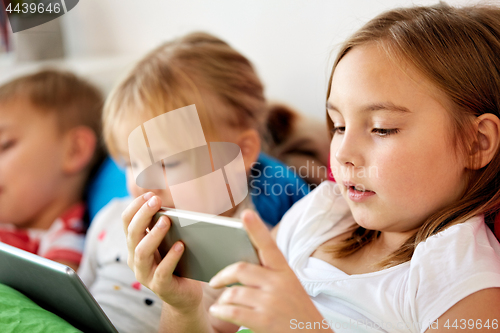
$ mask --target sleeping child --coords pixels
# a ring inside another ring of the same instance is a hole
[[[72,74],[53,70],[44,70],[37,73],[21,77],[0,86],[0,241],[19,248],[62,263],[77,269],[82,256],[84,241],[84,227],[83,218],[85,211],[83,199],[86,184],[92,170],[99,162],[102,150],[98,142],[102,102],[100,92],[93,86]]]

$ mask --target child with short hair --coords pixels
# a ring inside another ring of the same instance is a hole
[[[218,288],[237,283],[226,290],[208,312],[199,283],[172,274],[184,250],[182,243],[174,246],[161,261],[155,255],[158,245],[169,230],[168,219],[147,233],[143,232],[160,206],[160,200],[151,193],[135,199],[122,216],[129,249],[129,262],[139,281],[157,293],[165,303],[161,332],[233,332],[237,329],[214,325],[212,317],[247,327],[255,333],[284,332],[300,329],[312,332],[434,332],[498,330],[500,314],[500,245],[485,222],[492,222],[500,203],[500,8],[485,6],[452,7],[442,3],[434,6],[396,9],[382,14],[369,22],[345,42],[333,67],[327,99],[328,121],[332,130],[331,163],[336,183],[326,181],[291,208],[271,235],[254,212],[243,212],[243,223],[259,253],[262,266],[241,262],[225,268],[210,281],[210,286]]]
[[[112,201],[97,214],[88,232],[83,261],[78,273],[119,332],[157,332],[161,313],[161,300],[152,292],[137,282],[133,273],[127,265],[127,248],[120,215],[134,198],[140,197],[150,190],[138,186],[132,172],[128,143],[130,133],[136,128],[151,119],[194,104],[207,142],[229,142],[239,146],[247,176],[253,180],[248,196],[239,204],[222,214],[226,216],[239,216],[244,208],[256,209],[270,226],[276,224],[287,209],[310,191],[304,181],[294,175],[273,179],[273,169],[286,168],[283,164],[261,154],[261,136],[268,113],[268,106],[264,97],[263,87],[249,60],[223,41],[207,33],[193,33],[162,45],[145,56],[113,91],[107,100],[104,109],[104,137],[109,151],[113,158],[126,166],[127,185],[132,198]],[[169,187],[153,191],[162,199],[163,206],[175,207]],[[265,192],[261,186],[275,185],[282,195],[278,196]],[[218,293],[204,284],[205,293],[215,300]],[[193,133],[185,133],[185,137],[175,138],[179,140],[188,140]]]
[[[65,264],[77,270],[83,250],[85,227],[83,221],[85,210],[84,198],[85,186],[94,167],[99,163],[104,151],[99,142],[101,123],[102,96],[94,86],[70,73],[49,69],[21,77],[0,86],[0,241]]]

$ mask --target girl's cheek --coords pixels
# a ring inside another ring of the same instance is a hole
[[[136,198],[145,193],[146,192],[140,191],[140,190],[137,186],[133,185],[131,186],[127,186],[129,192],[132,196],[132,197]]]
[[[334,138],[331,143],[330,146],[330,165],[333,167],[337,165],[338,165],[338,160],[337,162],[336,155],[338,150],[339,142]],[[334,171],[332,167],[332,172]]]
[[[330,163],[334,163],[335,155],[338,148],[337,145],[335,137],[334,139],[333,137],[330,143]]]
[[[133,176],[132,171],[130,167],[127,167],[126,174],[126,182],[128,191],[132,197],[136,198],[137,197],[144,193],[146,192],[140,188],[136,185],[135,180]]]

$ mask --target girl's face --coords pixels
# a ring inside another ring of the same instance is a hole
[[[452,142],[452,125],[448,99],[421,75],[411,68],[399,66],[392,61],[375,45],[356,46],[346,54],[336,67],[332,80],[331,91],[327,105],[328,113],[334,125],[334,133],[331,145],[331,164],[334,177],[350,207],[356,222],[364,228],[397,233],[410,232],[419,227],[428,216],[458,199],[465,185],[466,158],[460,158]]]
[[[152,192],[161,198],[163,207],[169,207],[173,209],[174,205],[171,193],[164,178],[155,180],[155,183],[160,182],[164,184],[166,188],[164,189],[149,189],[143,188],[137,185],[133,174],[131,163],[129,156],[129,149],[128,142],[130,133],[139,126],[150,119],[138,117],[137,118],[129,117],[126,122],[122,120],[116,127],[115,134],[116,149],[117,147],[119,158],[118,157],[119,163],[125,167],[127,187],[129,194],[135,198],[148,192]]]
[[[166,189],[157,189],[143,188],[136,183],[132,169],[129,153],[129,135],[136,128],[150,119],[146,117],[142,118],[139,116],[135,120],[133,116],[121,122],[115,128],[114,135],[119,157],[118,158],[126,168],[127,187],[129,192],[134,198],[151,191],[156,195],[160,197],[162,201],[162,206],[167,207],[174,208],[175,204],[169,186],[194,179],[195,175],[204,175],[212,172],[212,165],[208,155],[201,154],[193,149],[184,152],[184,154],[176,154],[167,160],[163,160],[163,167],[164,173],[158,178],[152,179],[154,183],[164,185]],[[219,124],[219,132],[212,136],[208,131],[204,132],[205,140],[210,141],[230,142],[240,146],[241,152],[245,166],[245,170],[248,174],[252,165],[255,161],[260,151],[260,143],[257,131],[251,130],[242,130]],[[170,133],[172,136],[158,136],[155,146],[161,150],[156,151],[156,156],[167,156],[169,151],[179,142],[189,139],[192,133],[186,133],[184,137]],[[166,134],[162,126],[164,124],[159,123],[158,132]],[[145,165],[149,165],[149,155],[147,158]],[[232,210],[223,213],[227,215],[232,213]],[[146,187],[152,186],[142,185]],[[200,205],[205,207],[205,204]]]

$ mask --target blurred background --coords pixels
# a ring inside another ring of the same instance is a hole
[[[50,65],[72,70],[94,82],[106,93],[132,64],[146,52],[163,42],[192,31],[207,31],[227,41],[252,61],[265,85],[267,98],[289,104],[308,116],[323,120],[325,97],[329,72],[339,44],[353,32],[375,15],[387,9],[415,4],[434,4],[437,0],[348,0],[215,0],[80,0],[77,6],[66,14],[44,25],[13,34],[8,32],[9,50],[5,48],[5,35],[0,52],[0,83],[45,65]],[[449,0],[447,4],[456,5],[476,3],[481,1]]]

